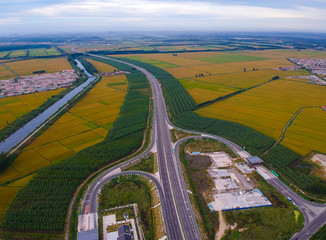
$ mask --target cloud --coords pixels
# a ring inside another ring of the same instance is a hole
[[[91,0],[89,1],[85,1],[69,3],[57,4],[36,8],[29,11],[30,14],[34,14],[38,16],[53,17],[73,16],[96,17],[108,17],[119,14],[123,16],[134,15],[148,17],[177,15],[182,16],[202,16],[226,19],[255,19],[278,18],[326,19],[326,11],[323,9],[311,8],[303,6],[295,6],[291,9],[273,8],[267,7],[240,5],[226,5],[199,1],[181,2],[134,0],[119,1],[115,0],[109,1],[101,1]]]
[[[302,0],[282,0],[268,1],[252,0],[248,1],[242,0],[219,1],[195,0],[190,1],[184,0],[179,1],[147,0],[97,0],[51,1],[29,0],[30,4],[24,9],[20,9],[16,11],[5,11],[4,18],[14,18],[18,16],[23,19],[35,28],[43,28],[47,23],[58,29],[63,23],[68,29],[69,25],[81,28],[86,25],[89,27],[93,25],[93,29],[100,30],[100,27],[108,27],[102,31],[123,28],[128,30],[132,29],[137,30],[210,30],[214,31],[225,28],[225,24],[229,30],[250,29],[245,25],[254,26],[259,26],[263,29],[265,24],[267,30],[280,28],[290,30],[302,26],[302,30],[311,29],[326,31],[322,25],[326,26],[326,9],[322,7],[311,7],[315,5],[306,6]],[[12,0],[17,7],[23,5],[22,0]],[[315,3],[320,0],[310,0]]]
[[[0,25],[14,24],[18,24],[21,23],[21,19],[19,18],[1,18],[0,21]]]

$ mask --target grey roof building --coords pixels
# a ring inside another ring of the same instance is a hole
[[[119,238],[118,236],[117,240],[131,240],[134,238],[131,235],[130,227],[127,225],[123,225],[118,228],[118,232]]]
[[[78,232],[77,235],[77,240],[98,240],[98,230],[96,229],[93,230],[81,232]]]
[[[251,156],[253,157],[248,157],[247,160],[251,163],[249,164],[255,165],[253,164],[258,164],[263,162],[263,160],[257,156]]]

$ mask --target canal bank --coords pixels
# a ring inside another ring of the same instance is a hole
[[[34,118],[7,138],[0,143],[0,153],[5,152],[9,152],[13,148],[19,144],[37,129],[42,125],[50,118],[66,105],[68,102],[80,94],[83,90],[97,79],[97,77],[89,73],[81,63],[77,59],[76,61],[78,67],[88,76],[88,80],[83,83],[68,93],[66,95],[36,117]]]

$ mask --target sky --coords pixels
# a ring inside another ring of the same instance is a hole
[[[213,1],[203,0],[86,0],[0,0],[1,11],[0,20],[0,35],[16,34],[39,33],[93,32],[120,31],[217,31],[270,32],[307,32],[326,33],[326,0],[217,0]]]

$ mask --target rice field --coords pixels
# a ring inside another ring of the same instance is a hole
[[[22,76],[27,75],[31,75],[35,71],[40,71],[44,70],[46,73],[50,73],[57,72],[68,69],[71,69],[71,65],[69,63],[66,58],[61,57],[63,58],[42,59],[35,59],[19,61],[10,62],[2,63],[5,65]]]
[[[0,223],[2,220],[3,215],[11,201],[12,201],[16,194],[21,188],[22,187],[8,187],[0,186]]]
[[[9,52],[10,51],[1,51],[0,54],[0,58],[2,58],[6,56]]]
[[[15,196],[18,191],[23,187],[27,185],[27,184],[35,175],[36,174],[32,174],[25,177],[19,179],[11,183],[10,183],[6,186],[0,186],[0,224],[2,219],[4,213],[8,206]]]
[[[123,102],[127,87],[127,81],[125,75],[114,75],[116,76],[105,77],[74,106],[66,113],[62,116],[52,125],[32,142],[29,146],[25,147],[22,152],[7,169],[0,173],[0,184],[20,177],[24,176],[65,158],[73,155],[83,149],[103,141],[120,111],[120,108]],[[126,90],[115,89],[121,85]],[[109,87],[113,83],[121,84]]]
[[[306,70],[292,71],[281,71],[270,69],[266,70],[250,71],[243,72],[224,73],[201,77],[195,77],[190,79],[199,82],[214,85],[230,87],[244,89],[242,88],[247,88],[261,84],[270,80],[275,76],[279,76],[281,78],[292,76],[303,75],[307,75],[310,73]],[[180,80],[182,83],[181,79]]]
[[[282,139],[282,144],[294,150],[302,155],[307,155],[311,150],[319,152],[326,153],[326,111],[324,111],[320,108],[306,108],[300,113],[292,123],[288,129],[283,140]]]
[[[10,55],[8,56],[11,58],[22,57],[26,56],[26,50],[14,50],[16,51],[11,51]]]
[[[6,68],[0,64],[0,80],[12,79],[15,78],[15,74],[10,71]]]
[[[235,52],[212,52],[178,53],[176,57],[172,53],[164,54],[144,54],[128,56],[126,54],[121,56],[148,63],[164,69],[178,79],[195,99],[196,103],[213,99],[221,96],[221,87],[238,89],[251,87],[271,80],[275,76],[283,77],[292,76],[297,74],[304,75],[308,75],[307,71],[286,72],[272,69],[287,66],[294,65],[286,59],[291,52],[281,52],[279,56],[279,51],[247,51]],[[190,82],[195,82],[201,86],[197,88],[190,87],[193,84],[185,84]],[[292,51],[296,55],[304,53],[302,52]],[[227,94],[233,92],[229,90],[224,92]],[[214,97],[214,89],[218,89]],[[174,64],[171,66],[163,66],[168,64]],[[201,95],[206,92],[207,97]]]
[[[49,55],[54,55],[52,56],[56,55],[60,55],[60,51],[59,53],[54,47],[52,47],[48,49],[45,49],[45,52]]]
[[[54,95],[56,95],[60,92],[64,90],[64,88],[56,90],[29,94],[10,97],[0,98],[0,130],[13,121],[31,111],[37,108],[49,98],[50,98]]]
[[[211,84],[204,83],[200,81],[197,81],[197,78],[193,79],[184,79],[186,78],[178,80],[182,83],[182,84],[187,90],[193,98],[197,104],[207,101],[213,100],[217,98],[218,97],[224,96],[231,93],[236,91],[240,89],[238,88],[228,87],[219,85]]]
[[[113,72],[115,70],[119,70],[107,64],[100,62],[89,59],[86,61],[88,61],[100,72]]]
[[[220,102],[218,102],[204,108],[197,110],[200,115],[210,117],[234,121],[253,128],[271,137],[276,140],[280,136],[282,129],[285,125],[300,107],[320,106],[325,104],[326,91],[325,87],[309,84],[304,82],[283,80],[277,80],[245,92]],[[298,132],[299,128],[295,128],[295,125],[290,127],[285,139],[283,143],[290,148],[302,154],[318,149],[322,150],[320,146],[324,146],[324,140],[317,137],[313,143],[314,147],[308,144],[309,138],[302,138],[302,135],[317,134],[307,123],[304,130]],[[291,139],[300,139],[301,146],[305,145],[306,149],[299,151],[299,147],[294,147],[294,143],[290,144]],[[317,122],[321,122],[315,126],[326,125],[325,118],[316,118]],[[302,121],[301,125],[306,124]],[[295,138],[293,134],[297,136]]]
[[[281,71],[273,69],[293,65],[287,58],[326,58],[326,52],[311,50],[301,50],[284,49],[278,50],[223,52],[204,52],[178,53],[176,57],[171,53],[159,54],[121,55],[125,57],[145,62],[158,61],[177,65],[177,67],[161,67],[178,79],[194,99],[197,104],[214,99],[241,89],[246,89],[261,84],[265,84],[225,100],[197,110],[200,115],[215,118],[238,122],[255,129],[275,139],[280,136],[282,129],[297,110],[301,107],[319,106],[326,105],[326,90],[324,86],[319,86],[306,83],[306,80],[298,79],[288,79],[289,76],[310,75],[307,70],[289,71]],[[326,112],[314,108],[304,110],[289,128],[282,143],[291,149],[303,155],[313,150],[326,153],[325,147]],[[269,82],[274,76],[279,76],[279,80]]]
[[[37,48],[35,49],[29,49],[29,56],[47,56],[47,53],[46,53],[44,48]]]

